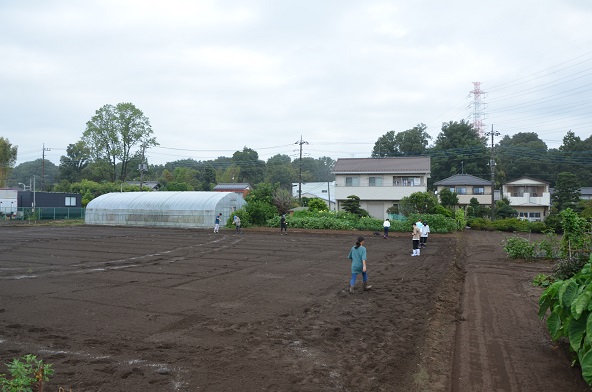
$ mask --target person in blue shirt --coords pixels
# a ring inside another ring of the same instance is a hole
[[[218,213],[220,214],[216,215],[215,221],[214,232],[215,233],[219,233],[220,221],[222,214],[223,213]]]
[[[351,261],[351,277],[349,290],[350,294],[354,292],[354,287],[357,277],[357,275],[361,273],[363,278],[363,290],[370,290],[372,286],[369,286],[367,282],[368,280],[367,272],[366,259],[367,254],[366,249],[363,245],[364,243],[364,237],[359,236],[355,246],[351,248],[348,257]]]

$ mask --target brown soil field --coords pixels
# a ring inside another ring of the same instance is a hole
[[[386,240],[371,233],[292,230],[285,237],[270,229],[245,229],[241,236],[224,229],[219,235],[207,230],[79,226],[0,226],[0,373],[8,373],[4,364],[29,352],[54,365],[55,373],[43,391],[93,391],[287,391],[590,391],[572,364],[564,343],[551,342],[544,323],[537,318],[537,301],[542,289],[530,285],[535,275],[550,272],[551,264],[545,262],[529,263],[508,260],[500,246],[504,234],[468,231],[444,235],[432,234],[420,257],[411,257],[411,235],[396,233]],[[350,270],[347,254],[360,233],[366,237],[370,291],[362,291],[359,280],[354,295],[347,292]]]

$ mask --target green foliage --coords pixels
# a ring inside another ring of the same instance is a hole
[[[277,209],[280,214],[285,214],[291,208],[295,205],[294,199],[292,197],[291,193],[285,189],[279,188],[274,191],[273,196],[273,204]]]
[[[396,134],[395,131],[389,131],[378,139],[374,146],[371,157],[390,157],[408,155],[420,155],[427,150],[428,141],[432,137],[426,132],[427,126],[424,124],[419,124],[411,129]]]
[[[569,279],[554,282],[544,291],[539,300],[539,308],[538,315],[541,320],[550,312],[547,318],[547,327],[553,340],[564,338],[568,340],[571,349],[576,355],[576,361],[580,364],[583,377],[588,384],[592,386],[592,263],[592,256],[583,268]]]
[[[512,258],[519,259],[530,260],[535,258],[535,245],[525,238],[519,237],[511,237],[504,240],[505,244],[503,246],[504,251]]]
[[[505,198],[501,199],[503,200],[498,200],[494,203],[496,204],[495,209],[495,215],[496,219],[502,219],[515,218],[518,214],[516,210],[510,206],[509,200]]]
[[[574,211],[568,208],[560,212],[561,222],[563,232],[563,236],[561,242],[561,252],[564,257],[575,257],[589,254],[592,246],[592,237],[590,234],[590,224],[585,219],[578,216]]]
[[[408,229],[400,231],[411,231],[412,225],[411,227],[412,222],[417,222],[420,218],[423,222],[427,222],[430,227],[430,233],[448,233],[457,231],[457,223],[455,219],[443,215],[437,214],[411,214],[408,218],[409,220],[408,225]],[[399,231],[397,230],[393,229],[393,223],[391,220],[391,231]]]
[[[319,198],[313,198],[308,201],[308,207],[310,211],[328,211],[328,207],[325,201]]]
[[[347,197],[347,200],[343,201],[342,206],[345,211],[355,215],[362,216],[368,216],[369,214],[365,210],[360,207],[360,198],[355,195],[351,195]]]
[[[548,229],[543,222],[532,222],[515,218],[500,219],[494,221],[484,218],[477,218],[468,220],[468,224],[473,230],[493,231],[516,232],[525,232],[540,233]]]
[[[467,224],[466,216],[465,215],[465,211],[461,208],[460,208],[455,211],[455,219],[457,227],[457,230],[464,230]]]
[[[258,226],[265,225],[267,221],[278,214],[278,211],[276,207],[261,200],[255,200],[250,202],[244,207],[249,217],[249,221],[251,225]],[[243,219],[241,216],[241,223],[245,221]]]
[[[561,280],[566,280],[572,277],[579,272],[583,268],[587,261],[585,258],[568,258],[562,259],[553,267],[553,275],[556,279]]]
[[[234,225],[233,221],[234,215],[236,215],[240,218],[241,222],[241,227],[243,228],[247,228],[252,226],[251,223],[251,218],[248,212],[245,208],[241,208],[241,209],[235,211],[228,219],[226,225],[226,227],[232,228]],[[279,224],[279,217],[278,219],[278,226]]]
[[[580,199],[580,185],[577,177],[574,173],[568,172],[562,172],[557,174],[557,182],[552,195],[552,201],[555,207],[560,211],[570,208],[572,209],[576,206]]]
[[[450,208],[455,206],[459,204],[458,196],[455,192],[451,192],[449,188],[445,188],[440,191],[439,198],[440,196],[440,202],[443,207]]]
[[[551,284],[555,282],[555,277],[544,274],[538,274],[533,280],[532,284],[535,286],[546,288],[550,286]]]
[[[403,215],[408,216],[413,213],[426,214],[433,213],[436,206],[439,205],[437,197],[433,193],[429,192],[415,192],[409,196],[402,199],[399,206],[400,211]]]
[[[54,373],[52,364],[44,364],[43,360],[38,360],[36,356],[29,354],[14,360],[6,365],[10,373],[10,378],[6,378],[4,374],[0,374],[0,387],[2,387],[2,392],[33,392],[32,388],[34,385],[36,390],[41,391],[43,383],[49,381],[49,377]]]
[[[274,198],[274,193],[278,187],[278,185],[269,183],[262,182],[255,185],[253,190],[246,195],[245,200],[248,204],[254,201],[262,201],[272,206]]]

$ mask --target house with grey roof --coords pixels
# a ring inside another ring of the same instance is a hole
[[[342,209],[342,204],[349,196],[354,195],[360,198],[360,206],[369,212],[372,217],[383,219],[389,216],[385,210],[394,205],[398,205],[400,200],[416,192],[427,192],[427,182],[431,172],[431,166],[430,157],[413,156],[411,157],[362,158],[341,158],[336,161],[333,170],[335,177],[335,197],[338,209]]]
[[[459,205],[464,208],[470,204],[470,200],[474,198],[482,205],[492,205],[492,189],[491,182],[469,174],[457,174],[436,182],[435,181],[436,191],[439,195],[443,189],[448,189],[452,192],[457,194]]]
[[[592,198],[592,187],[583,187],[581,188],[580,189],[580,198],[584,200],[591,200]]]
[[[243,199],[251,190],[251,186],[247,183],[218,183],[213,189],[213,191],[218,192],[233,192],[239,194],[243,196]]]

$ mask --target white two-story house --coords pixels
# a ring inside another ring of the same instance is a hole
[[[342,204],[349,196],[354,195],[360,197],[360,206],[369,212],[372,217],[383,219],[388,216],[386,210],[393,205],[397,205],[402,198],[409,196],[414,192],[427,192],[427,181],[431,173],[430,157],[415,157],[363,158],[341,158],[336,161],[333,170],[335,177],[335,197],[338,209],[342,209]]]
[[[502,188],[503,197],[507,198],[510,202],[510,206],[518,212],[518,218],[527,219],[531,221],[543,221],[550,212],[551,204],[551,198],[549,190],[549,183],[542,181],[526,177],[522,177],[518,179],[504,184]]]

